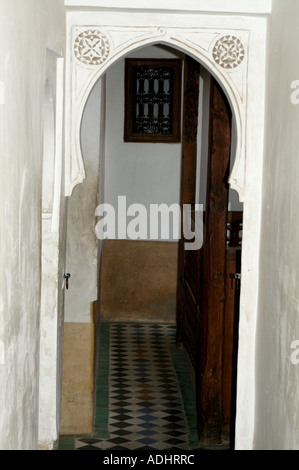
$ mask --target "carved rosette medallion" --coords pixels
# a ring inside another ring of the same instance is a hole
[[[231,35],[227,35],[220,38],[216,43],[213,49],[213,57],[216,63],[225,69],[233,69],[239,66],[242,62],[244,58],[245,54],[244,48],[242,42],[237,38]]]
[[[109,54],[110,50],[110,44],[108,39],[103,33],[98,30],[92,29],[88,29],[79,34],[76,39],[74,45],[74,53],[78,61],[79,61],[85,65],[99,66],[106,60]]]

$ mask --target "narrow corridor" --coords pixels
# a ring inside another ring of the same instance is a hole
[[[183,352],[177,349],[175,344],[176,328],[174,324],[115,323],[102,323],[101,329],[96,382],[96,401],[94,434],[86,436],[61,436],[59,450],[162,450],[177,449],[190,450],[198,448],[196,420],[195,391],[190,367]]]

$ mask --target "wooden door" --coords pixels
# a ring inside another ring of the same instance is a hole
[[[202,258],[203,266],[203,272],[201,282],[201,298],[200,327],[198,335],[198,428],[200,441],[204,443],[221,443],[221,439],[223,419],[223,385],[224,345],[224,324],[226,293],[226,244],[227,236],[228,180],[231,144],[231,120],[230,109],[223,93],[216,81],[212,79],[211,84],[210,107],[210,126],[208,171],[206,209],[204,242]]]
[[[200,299],[198,286],[200,278],[200,250],[184,250],[185,239],[182,233],[179,245],[179,254],[177,308],[177,344],[185,348],[193,368],[195,371],[196,351],[196,332],[198,327],[197,323],[199,318],[199,305]],[[184,67],[184,92],[183,115],[182,150],[181,183],[181,210],[184,204],[190,204],[194,207],[195,202],[196,184],[197,138],[200,67],[198,62],[189,57],[186,57]]]
[[[177,303],[177,344],[185,349],[192,365],[196,384],[197,401],[198,433],[200,442],[206,444],[218,444],[222,442],[224,431],[228,436],[233,429],[232,421],[235,398],[236,331],[238,324],[239,286],[235,281],[232,288],[233,277],[239,270],[241,247],[234,230],[229,230],[231,240],[228,236],[228,222],[240,222],[242,214],[228,214],[228,184],[231,144],[231,113],[227,100],[217,82],[212,78],[211,83],[209,127],[209,150],[206,205],[206,211],[204,215],[204,242],[201,250],[187,251],[183,248],[185,241],[182,235],[179,246],[178,288]],[[198,102],[200,69],[198,63],[190,58],[186,58],[184,77],[184,90],[181,187],[181,204],[195,204],[196,183]]]
[[[222,435],[233,447],[235,434],[236,400],[237,357],[238,341],[239,309],[241,281],[241,258],[242,238],[243,212],[228,212],[227,231],[226,264],[226,298],[225,307],[224,330],[223,365],[223,404],[222,408],[223,414]]]

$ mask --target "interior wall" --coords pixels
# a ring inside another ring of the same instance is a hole
[[[106,71],[107,78],[106,143],[105,190],[105,202],[117,208],[119,194],[127,197],[127,206],[136,203],[144,204],[149,214],[150,204],[159,204],[164,203],[168,205],[179,203],[180,183],[181,143],[166,144],[162,143],[136,143],[124,142],[124,106],[125,58],[121,58]],[[149,46],[133,52],[126,57],[149,58],[171,58],[184,57],[179,53],[174,53],[167,47]]]
[[[51,449],[57,444],[61,419],[62,354],[65,285],[63,281],[65,266],[65,212],[66,206],[63,202],[64,194],[63,136],[64,68],[64,59],[58,56],[52,51],[47,50],[45,73],[46,79],[44,110],[43,116],[44,122],[43,170],[41,230],[42,234],[41,263],[41,303],[40,326],[40,360],[39,383],[39,449]]]
[[[0,37],[2,46],[0,53],[0,81],[1,85],[0,116],[1,141],[0,162],[2,181],[0,189],[0,213],[6,229],[1,232],[0,259],[2,268],[0,272],[0,372],[1,388],[0,395],[2,406],[0,412],[0,449],[5,450],[35,450],[38,445],[38,413],[40,321],[41,249],[41,205],[43,137],[43,109],[45,78],[44,74],[47,48],[63,56],[65,45],[65,19],[64,2],[60,0],[13,0],[0,3]]]
[[[175,321],[176,278],[177,274],[177,244],[170,230],[170,241],[136,240],[106,240],[103,246],[102,262],[100,275],[102,292],[100,306],[102,319],[110,321]],[[117,214],[118,196],[126,196],[127,207],[135,203],[143,204],[149,214],[151,204],[178,204],[180,199],[181,144],[141,143],[132,143],[124,142],[124,134],[125,58],[122,58],[107,70],[106,109],[105,185],[105,203],[113,205]],[[136,58],[184,58],[183,54],[162,46],[149,46],[130,53],[127,57]],[[118,226],[116,216],[116,231]]]
[[[263,184],[263,204],[260,261],[259,302],[257,332],[256,365],[256,377],[255,448],[272,450],[299,450],[299,415],[298,360],[292,360],[292,354],[297,353],[292,347],[292,342],[299,339],[299,308],[298,297],[299,275],[298,265],[299,253],[298,233],[299,225],[299,202],[298,181],[299,169],[298,148],[299,104],[293,82],[299,79],[298,64],[294,58],[299,56],[298,32],[299,28],[299,3],[292,0],[274,0],[272,17],[269,22],[267,100],[267,121]]]
[[[95,233],[95,214],[97,203],[100,169],[100,133],[101,111],[101,96],[102,90],[101,81],[98,81],[91,93],[85,107],[81,128],[81,143],[85,166],[86,178],[84,182],[75,188],[68,202],[67,237],[66,270],[71,276],[65,300],[65,322],[88,323],[93,321],[91,308],[91,304],[97,299],[97,239]]]
[[[104,149],[104,120],[100,115],[104,113],[105,93],[105,79],[100,79],[94,87],[86,105],[82,121],[81,136],[81,142],[85,165],[86,175],[85,181],[75,188],[68,204],[67,229],[66,269],[71,276],[65,298],[64,349],[62,404],[62,421],[61,434],[93,432],[93,397],[94,387],[93,376],[95,341],[95,318],[94,305],[98,298],[98,264],[100,260],[101,246],[98,242],[95,232],[96,219],[95,214],[98,201],[103,197]]]
[[[159,241],[154,242],[129,240],[105,240],[103,246],[101,269],[101,300],[100,309],[102,321],[139,321],[171,323],[175,322],[178,251],[177,243],[167,243]]]

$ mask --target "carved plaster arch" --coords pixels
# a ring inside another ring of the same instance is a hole
[[[163,28],[155,26],[147,27],[121,27],[113,26],[105,27],[93,25],[86,26],[72,26],[71,30],[70,51],[70,72],[69,133],[66,139],[66,195],[70,196],[75,186],[84,181],[85,177],[84,162],[81,150],[80,134],[81,124],[84,108],[91,91],[97,81],[113,63],[130,52],[148,45],[163,44],[177,49],[191,56],[204,66],[218,81],[227,97],[231,107],[236,134],[234,166],[229,181],[232,188],[238,192],[240,201],[244,200],[245,187],[246,149],[246,125],[248,57],[249,30],[237,30],[198,28]]]

